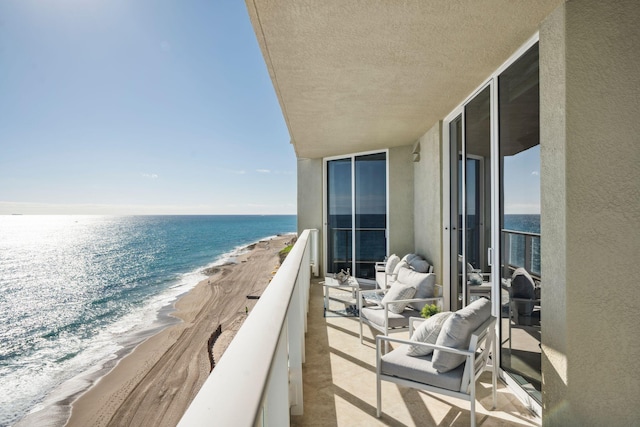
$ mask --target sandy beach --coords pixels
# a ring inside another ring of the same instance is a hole
[[[260,242],[251,246],[249,251],[237,258],[237,263],[224,266],[208,271],[209,276],[176,302],[174,316],[182,320],[178,323],[168,327],[144,341],[72,404],[72,413],[67,425],[72,427],[137,425],[142,426],[175,426],[210,373],[210,362],[207,342],[218,326],[222,324],[222,333],[213,347],[214,360],[218,360],[247,316],[246,309],[250,312],[279,266],[278,253],[294,235],[284,235]]]

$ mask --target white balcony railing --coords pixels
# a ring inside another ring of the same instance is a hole
[[[306,330],[311,268],[317,273],[318,259],[318,230],[305,230],[299,237],[296,243],[242,326],[178,424],[181,427],[208,426],[289,426],[290,414],[301,415],[303,411],[302,366],[305,357],[304,340]]]
[[[541,277],[540,253],[541,235],[538,233],[534,233],[502,229],[502,243],[504,250],[505,258],[504,263],[505,267],[512,269],[523,267],[530,273],[539,278]],[[505,274],[510,277],[511,271],[506,271]]]

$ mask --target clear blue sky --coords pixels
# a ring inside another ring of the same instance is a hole
[[[243,1],[237,0],[1,0],[0,5],[0,213],[103,213],[126,214],[170,213],[296,213],[295,156],[275,93]]]
[[[540,146],[539,144],[515,155],[504,158],[504,169],[503,173],[505,214],[540,214],[541,210],[540,205],[541,201],[540,184]]]

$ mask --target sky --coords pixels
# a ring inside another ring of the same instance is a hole
[[[282,114],[243,0],[1,0],[0,5],[0,214],[294,214],[296,210],[296,158]]]
[[[540,214],[541,210],[540,205],[541,201],[540,190],[540,145],[538,144],[524,151],[512,156],[508,156],[504,158],[504,169],[503,173],[505,214]]]

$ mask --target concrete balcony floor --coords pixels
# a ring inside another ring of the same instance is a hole
[[[291,426],[470,426],[469,402],[444,396],[411,389],[387,382],[382,382],[382,418],[376,418],[375,342],[370,328],[364,326],[365,340],[363,345],[359,342],[359,323],[357,317],[323,317],[323,289],[315,278],[311,286],[306,343],[306,361],[303,366],[304,396],[304,415],[291,417]],[[491,412],[491,377],[486,372],[477,384],[477,426],[538,426],[540,422],[508,389],[502,382],[498,381],[498,408]],[[407,336],[407,332],[395,334],[399,337]]]

